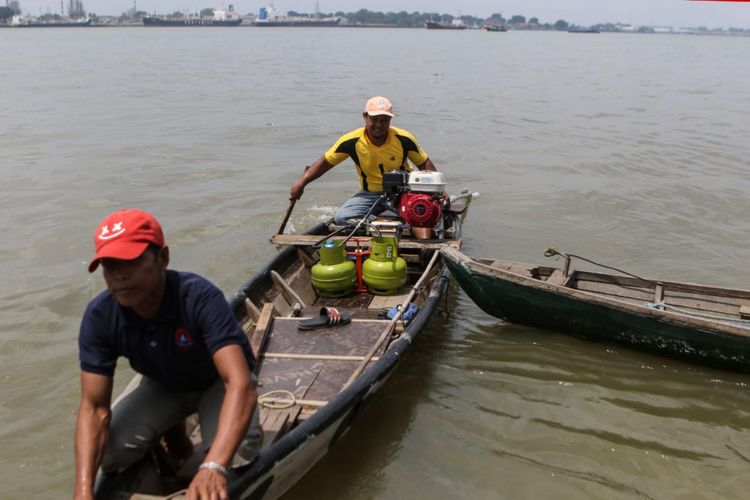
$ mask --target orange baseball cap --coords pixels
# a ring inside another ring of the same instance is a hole
[[[380,96],[376,96],[369,99],[366,104],[365,108],[365,112],[370,116],[386,115],[394,118],[393,108],[390,100],[384,97]]]
[[[131,260],[140,256],[146,249],[152,243],[159,247],[164,247],[165,242],[161,226],[154,216],[147,212],[137,209],[123,209],[112,213],[103,219],[98,226],[94,235],[95,255],[89,266],[89,272],[94,272],[103,258],[111,258],[125,260]]]

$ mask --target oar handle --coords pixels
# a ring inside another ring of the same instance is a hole
[[[293,198],[295,199],[290,199],[290,204],[287,210],[280,227],[277,234],[282,234],[288,221],[292,211],[298,198]],[[303,173],[310,169],[309,165],[305,167]],[[301,196],[300,192],[297,196]]]
[[[297,200],[298,199],[292,199],[284,217],[277,234],[283,234],[284,230],[292,212]]]

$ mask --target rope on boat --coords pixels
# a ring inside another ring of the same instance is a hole
[[[553,247],[548,247],[544,253],[545,257],[551,257],[557,255],[561,256],[566,259],[575,258],[585,261],[599,267],[615,271],[642,281],[648,283],[656,285],[659,283],[654,280],[647,279],[626,271],[610,266],[599,263],[587,258],[574,254],[565,253],[560,251]]]
[[[264,394],[258,397],[258,403],[262,406],[271,409],[285,409],[294,406],[297,402],[296,397],[291,391],[278,389]],[[277,395],[287,396],[291,399],[283,399],[272,396]]]
[[[645,302],[643,305],[648,308],[679,313],[690,316],[721,321],[730,324],[746,327],[750,324],[750,320],[703,313],[682,308],[667,304],[663,302]],[[646,279],[632,273],[610,266],[599,263],[587,258],[574,254],[570,254],[562,252],[553,247],[548,247],[543,254],[547,257],[558,255],[564,258],[569,263],[571,258],[576,258],[592,264],[596,266],[612,270],[637,279],[646,283],[652,284],[655,286],[662,286],[660,282],[654,280]]]

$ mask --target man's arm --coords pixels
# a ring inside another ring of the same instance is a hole
[[[420,170],[433,171],[437,171],[437,170],[431,159],[428,158],[423,164],[416,167]]]
[[[110,407],[113,383],[113,377],[87,372],[81,372],[81,396],[76,424],[75,443],[76,468],[74,499],[86,499],[93,498],[93,487],[97,470],[102,460],[108,436],[111,413]]]
[[[216,436],[203,463],[213,462],[227,468],[246,433],[256,404],[257,395],[252,383],[250,372],[243,350],[239,345],[228,345],[218,350],[213,356],[214,363],[225,386],[225,395],[221,406]],[[216,470],[200,469],[191,483],[187,496],[188,500],[203,498],[228,498],[226,477]]]
[[[306,185],[320,177],[333,167],[325,158],[325,156],[322,156],[310,166],[306,167],[302,175],[295,181],[290,190],[290,200],[295,200],[301,198]]]

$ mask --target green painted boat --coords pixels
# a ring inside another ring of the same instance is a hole
[[[479,307],[490,315],[510,322],[557,330],[587,339],[617,344],[648,352],[733,371],[750,372],[750,291],[676,282],[646,279],[640,277],[573,270],[570,266],[570,256],[554,251],[567,259],[562,269],[514,261],[472,258],[463,254],[456,248],[443,248],[441,253],[451,273],[462,288]]]

